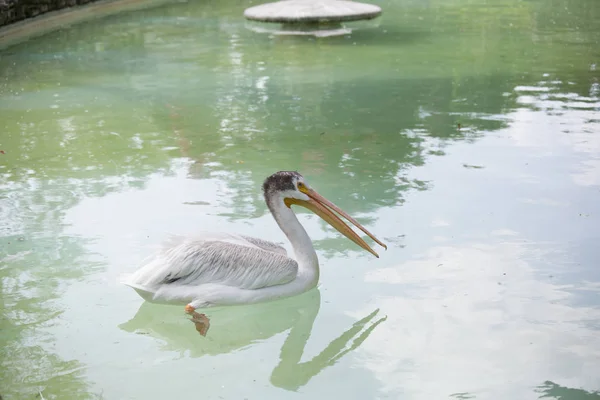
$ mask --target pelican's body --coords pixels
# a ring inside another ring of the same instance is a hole
[[[318,281],[318,264],[311,264],[300,272],[298,262],[288,256],[285,248],[274,243],[242,235],[208,233],[188,238],[178,237],[150,259],[132,276],[127,284],[135,289],[146,301],[189,304],[194,308],[203,308],[215,306],[253,303],[301,293],[314,287]]]
[[[341,221],[331,210],[335,210],[350,220],[380,244],[368,231],[341,210],[308,187],[301,175],[296,172],[279,172],[264,180],[263,189],[266,202],[273,216],[293,247],[296,259],[289,258],[285,248],[275,243],[247,236],[223,233],[207,233],[188,238],[175,237],[128,279],[125,283],[136,290],[144,299],[151,302],[187,304],[186,311],[192,313],[197,308],[262,302],[296,295],[315,287],[319,278],[319,263],[312,242],[290,206],[294,204],[305,206],[315,212],[360,246],[377,255],[353,230]]]

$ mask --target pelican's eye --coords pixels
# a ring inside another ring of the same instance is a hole
[[[305,192],[307,189],[304,183],[302,182],[298,182],[297,185],[298,190],[302,192]]]

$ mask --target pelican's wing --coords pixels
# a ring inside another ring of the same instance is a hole
[[[257,246],[265,250],[280,254],[286,256],[287,256],[287,251],[283,246],[276,243],[258,238],[251,237],[243,235],[240,235],[240,237]]]
[[[287,283],[297,277],[298,265],[296,261],[278,252],[267,250],[238,235],[223,235],[220,241],[216,236],[205,236],[201,238],[180,239],[178,243],[163,249],[130,277],[129,281],[139,286],[148,287],[157,287],[171,284],[184,285],[197,285],[215,283],[246,289],[254,289]],[[259,241],[263,245],[271,242]],[[278,245],[271,243],[271,248]]]
[[[277,243],[258,238],[243,235],[220,232],[201,232],[196,234],[191,238],[186,236],[174,234],[170,234],[167,239],[163,244],[163,249],[169,249],[191,239],[199,241],[215,241],[224,242],[241,245],[251,246],[259,248],[287,256],[287,252],[284,246]]]

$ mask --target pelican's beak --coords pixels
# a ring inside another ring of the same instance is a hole
[[[376,242],[387,250],[387,246],[380,241],[364,227],[354,219],[334,204],[322,196],[312,189],[304,187],[298,189],[309,196],[310,200],[306,201],[293,198],[285,198],[284,202],[289,207],[293,204],[302,206],[312,211],[323,219],[337,230],[355,243],[375,256],[379,258],[378,254],[359,236],[355,233],[353,229],[332,212],[332,210],[336,212],[345,218],[365,233]]]

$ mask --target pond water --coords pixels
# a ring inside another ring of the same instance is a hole
[[[378,24],[346,36],[325,38],[271,36],[251,31],[241,15],[249,2],[200,0],[171,4],[84,22],[5,49],[0,53],[0,328],[0,394],[5,399],[328,399],[335,397],[350,399],[583,399],[600,398],[600,2],[596,0],[437,0],[373,1],[385,10]],[[170,235],[212,230],[247,234],[289,245],[264,205],[260,187],[265,177],[278,170],[299,170],[313,187],[351,214],[388,245],[377,260],[310,213],[298,215],[313,240],[321,261],[320,286],[298,297],[257,305],[207,310],[212,325],[205,338],[199,335],[180,307],[145,303],[134,291],[118,282]]]

